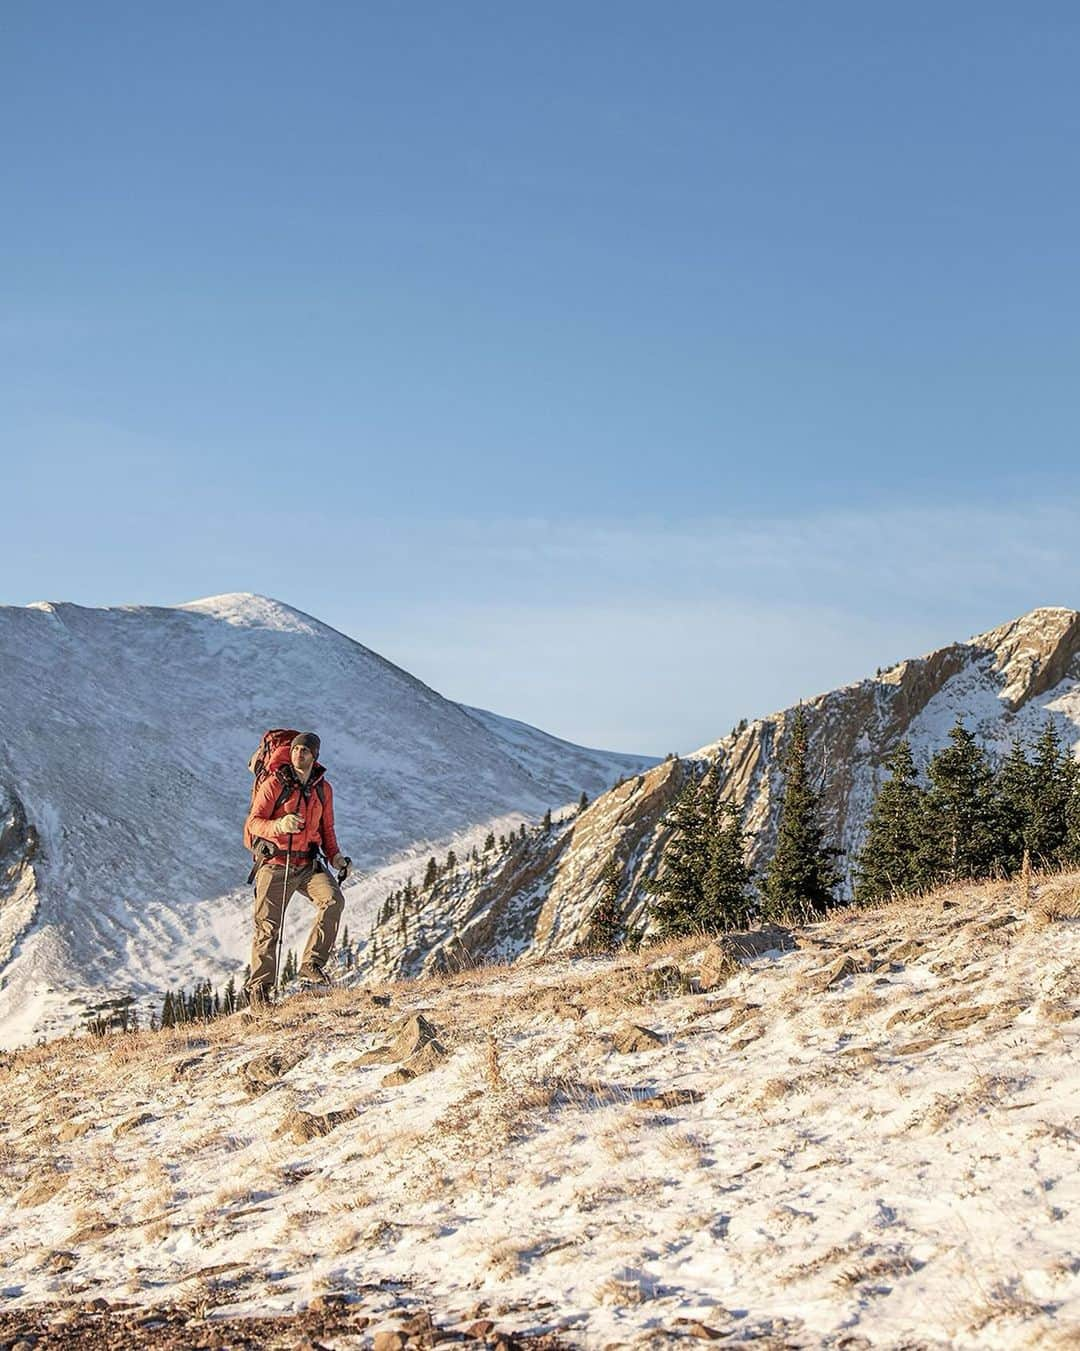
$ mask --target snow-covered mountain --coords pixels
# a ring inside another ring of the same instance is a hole
[[[265,727],[297,726],[317,729],[336,796],[339,839],[362,871],[410,867],[431,848],[540,813],[654,762],[648,758],[583,749],[515,721],[453,703],[375,653],[305,614],[271,599],[239,593],[170,608],[126,607],[91,609],[65,603],[0,608],[0,1041],[17,1042],[70,1021],[92,991],[159,990],[204,974],[216,981],[245,962],[250,939],[246,857],[240,834],[250,789],[247,761]],[[307,920],[301,899],[292,908],[296,929]],[[367,892],[361,882],[349,891],[354,908]]]
[[[771,856],[783,790],[782,759],[795,709],[787,709],[744,725],[684,760],[670,759],[606,792],[581,813],[569,815],[550,832],[535,831],[499,854],[444,878],[405,907],[398,902],[380,914],[364,957],[383,973],[402,974],[455,966],[464,960],[510,960],[524,955],[568,951],[584,937],[605,868],[614,860],[621,875],[620,903],[628,924],[643,923],[647,904],[643,883],[656,872],[668,837],[665,817],[688,772],[700,773],[706,763],[718,763],[726,796],[742,805],[753,842],[752,864],[759,869]],[[1080,612],[1044,607],[976,637],[878,672],[875,676],[805,701],[811,756],[819,780],[828,838],[842,849],[848,887],[873,798],[885,776],[884,761],[903,737],[911,742],[917,762],[925,766],[960,716],[995,756],[1005,755],[1015,735],[1033,741],[1050,716],[1065,746],[1080,743]]]

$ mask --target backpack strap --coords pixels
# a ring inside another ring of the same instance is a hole
[[[292,774],[284,765],[273,772],[281,785],[281,789],[270,811],[270,816],[274,817],[285,803],[296,787]],[[265,861],[256,850],[253,854],[253,865],[247,879],[249,885],[253,882],[260,866]]]

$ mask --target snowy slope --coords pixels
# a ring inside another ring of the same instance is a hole
[[[62,1026],[88,989],[159,989],[204,974],[216,980],[245,962],[249,939],[247,865],[239,834],[251,786],[245,765],[264,727],[309,726],[320,732],[337,805],[339,839],[361,869],[371,870],[516,813],[534,816],[585,791],[595,793],[649,760],[577,748],[508,720],[464,709],[351,639],[278,601],[243,594],[216,597],[173,608],[122,607],[96,610],[51,602],[0,611],[0,1041]]]
[[[255,1021],[243,1013],[199,1027],[45,1046],[0,1061],[0,1344],[60,1325],[72,1340],[109,1322],[115,1345],[135,1345],[151,1310],[180,1328],[173,1344],[366,1347],[426,1309],[439,1327],[462,1334],[481,1316],[514,1337],[558,1333],[561,1345],[591,1351],[707,1344],[779,1348],[1076,1348],[1080,1334],[1080,1262],[1076,1259],[1080,1128],[1080,874],[1038,880],[1030,896],[1017,882],[957,887],[917,901],[844,916],[742,951],[742,961],[709,968],[691,942],[600,960],[558,959],[382,988],[379,1003],[360,989],[289,1001]],[[407,1020],[421,1010],[439,1041],[433,1048]]]

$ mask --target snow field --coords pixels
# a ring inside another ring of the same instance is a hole
[[[449,1324],[485,1306],[522,1330],[558,1327],[575,1346],[669,1346],[697,1321],[735,1341],[818,1347],[861,1336],[874,1346],[1063,1346],[1080,1333],[1080,1261],[1074,1256],[1080,1208],[1080,1073],[1078,1065],[1080,874],[1039,879],[1033,901],[1014,882],[962,887],[914,902],[846,915],[797,933],[798,950],[748,960],[715,992],[662,997],[661,957],[692,967],[694,942],[602,959],[559,959],[382,987],[388,1007],[358,988],[289,1001],[258,1021],[238,1015],[200,1029],[58,1043],[9,1057],[0,1069],[0,1245],[4,1298],[15,1306],[99,1297],[152,1303],[200,1294],[208,1317],[291,1312],[325,1291],[357,1291],[375,1316],[370,1332],[393,1325],[394,1294],[370,1289],[379,1280],[399,1282]],[[384,1087],[387,1064],[357,1064],[365,1051],[390,1041],[404,1016],[423,1010],[448,1056],[411,1082]],[[244,1089],[243,1065],[274,1051],[286,1069],[257,1097]],[[662,1034],[661,1046],[620,1054],[612,1037],[631,1022]],[[304,1139],[282,1132],[296,1113],[337,1114],[326,1134]]]

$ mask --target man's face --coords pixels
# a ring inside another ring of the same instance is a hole
[[[302,777],[306,777],[310,772],[315,762],[315,757],[312,751],[306,746],[300,745],[291,748],[291,763],[298,774]]]

